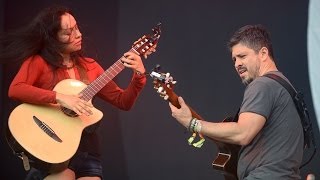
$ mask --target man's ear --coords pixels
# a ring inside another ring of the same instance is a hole
[[[267,48],[266,47],[262,47],[259,52],[259,57],[264,61],[268,58],[269,54],[269,52]]]

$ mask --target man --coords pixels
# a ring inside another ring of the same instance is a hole
[[[262,25],[247,25],[235,32],[228,43],[234,64],[235,68],[246,87],[243,99],[238,116],[238,120],[234,122],[226,122],[216,123],[193,118],[189,109],[182,97],[179,97],[180,109],[169,103],[174,118],[192,132],[197,132],[203,135],[221,142],[241,145],[241,149],[239,153],[237,174],[239,179],[263,179],[267,180],[274,179],[300,179],[299,170],[303,155],[303,131],[299,116],[292,99],[290,95],[284,87],[274,80],[262,75],[269,74],[274,74],[279,76],[289,82],[287,78],[277,69],[276,65],[269,33]]]

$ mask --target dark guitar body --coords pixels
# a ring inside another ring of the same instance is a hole
[[[224,175],[225,179],[226,180],[238,180],[237,173],[238,154],[241,147],[240,145],[237,145],[225,143],[217,141],[214,140],[217,146],[218,146],[219,152],[216,158],[212,163],[212,165],[214,169],[219,171]],[[227,118],[222,122],[229,122],[233,120],[235,118]]]

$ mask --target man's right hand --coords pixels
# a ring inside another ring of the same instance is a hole
[[[179,109],[169,102],[169,105],[172,112],[172,116],[176,119],[184,126],[187,128],[188,128],[190,120],[192,119],[192,115],[190,110],[186,103],[184,101],[182,97],[178,97],[178,101],[181,107]]]

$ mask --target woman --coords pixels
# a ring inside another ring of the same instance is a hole
[[[13,33],[9,33],[1,37],[1,42],[4,46],[0,55],[1,62],[17,61],[22,62],[21,67],[10,85],[8,94],[10,98],[26,103],[37,104],[41,104],[56,103],[73,111],[79,115],[83,114],[88,116],[92,114],[92,104],[88,101],[81,99],[81,95],[69,95],[54,91],[55,85],[63,79],[74,79],[79,80],[87,84],[93,81],[104,72],[103,68],[93,59],[84,57],[81,50],[82,42],[82,35],[78,27],[77,22],[70,10],[64,7],[56,6],[44,9],[40,12],[27,27]],[[84,130],[82,135],[80,144],[77,152],[70,160],[65,167],[53,165],[47,170],[40,170],[33,167],[26,178],[29,179],[103,179],[101,161],[97,134],[94,127],[90,131]],[[146,82],[145,69],[140,56],[132,52],[126,52],[121,59],[124,66],[133,69],[134,73],[131,81],[126,89],[122,89],[112,80],[97,93],[99,97],[122,110],[129,110],[133,105]]]

